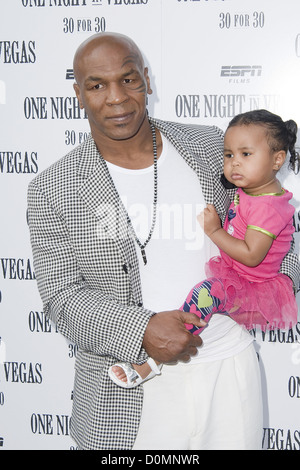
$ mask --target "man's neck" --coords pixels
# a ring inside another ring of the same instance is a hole
[[[153,140],[152,133],[149,121],[147,119],[136,134],[128,139],[122,140],[116,140],[99,138],[92,132],[93,137],[96,143],[98,149],[104,159],[109,162],[121,167],[131,169],[139,169],[146,168],[152,165],[154,160],[153,147]],[[161,155],[162,146],[161,137],[159,131],[156,130],[157,152],[157,156]]]

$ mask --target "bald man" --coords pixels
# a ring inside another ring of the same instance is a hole
[[[262,414],[259,370],[251,336],[228,317],[216,315],[200,336],[192,335],[185,327],[185,323],[203,325],[196,315],[178,310],[192,286],[204,277],[204,262],[210,256],[209,247],[195,226],[196,216],[202,206],[214,203],[222,220],[235,191],[225,189],[221,182],[223,155],[223,133],[215,127],[181,125],[147,117],[146,97],[152,93],[148,71],[140,51],[131,39],[119,34],[105,33],[92,36],[79,47],[74,57],[75,91],[81,107],[85,108],[92,132],[85,142],[36,177],[30,184],[28,194],[28,216],[36,277],[45,312],[57,326],[59,331],[78,346],[75,370],[74,398],[71,425],[72,435],[80,449],[257,449],[261,446]],[[142,365],[150,356],[163,364],[162,374],[136,388],[126,389],[117,386],[109,379],[108,370],[118,360]]]

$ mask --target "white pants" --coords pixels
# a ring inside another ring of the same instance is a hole
[[[262,401],[259,366],[253,343],[237,355],[224,360],[194,364],[163,365],[162,374],[150,380],[144,384],[144,404],[140,427],[136,442],[133,449],[156,450],[252,450],[262,449]]]

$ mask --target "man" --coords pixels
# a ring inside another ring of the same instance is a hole
[[[151,94],[150,81],[141,53],[132,40],[122,35],[105,33],[91,37],[79,47],[74,57],[75,91],[81,107],[86,109],[91,129],[91,136],[82,144],[37,177],[29,186],[28,198],[29,220],[36,276],[45,312],[57,325],[62,334],[78,345],[72,419],[72,435],[80,449],[145,449],[258,448],[260,443],[261,421],[261,405],[258,367],[250,335],[227,317],[216,316],[200,337],[187,332],[184,323],[202,324],[198,317],[178,310],[190,288],[203,277],[207,242],[196,237],[197,229],[186,231],[194,222],[199,205],[213,202],[223,220],[233,191],[225,189],[221,183],[223,152],[222,133],[214,127],[188,126],[148,118],[146,107],[147,94]],[[117,386],[109,379],[108,368],[118,360],[140,364],[146,361],[149,356],[166,364],[160,376],[136,388],[124,389]],[[170,207],[178,210],[171,214]]]

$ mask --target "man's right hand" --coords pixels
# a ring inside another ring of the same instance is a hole
[[[199,335],[193,335],[186,329],[185,324],[192,324],[198,327],[206,326],[206,323],[194,314],[177,310],[169,311],[160,312],[151,317],[144,335],[143,345],[148,355],[159,362],[164,363],[181,361],[182,362],[187,362],[191,356],[195,355],[198,347],[202,345],[202,340]]]

